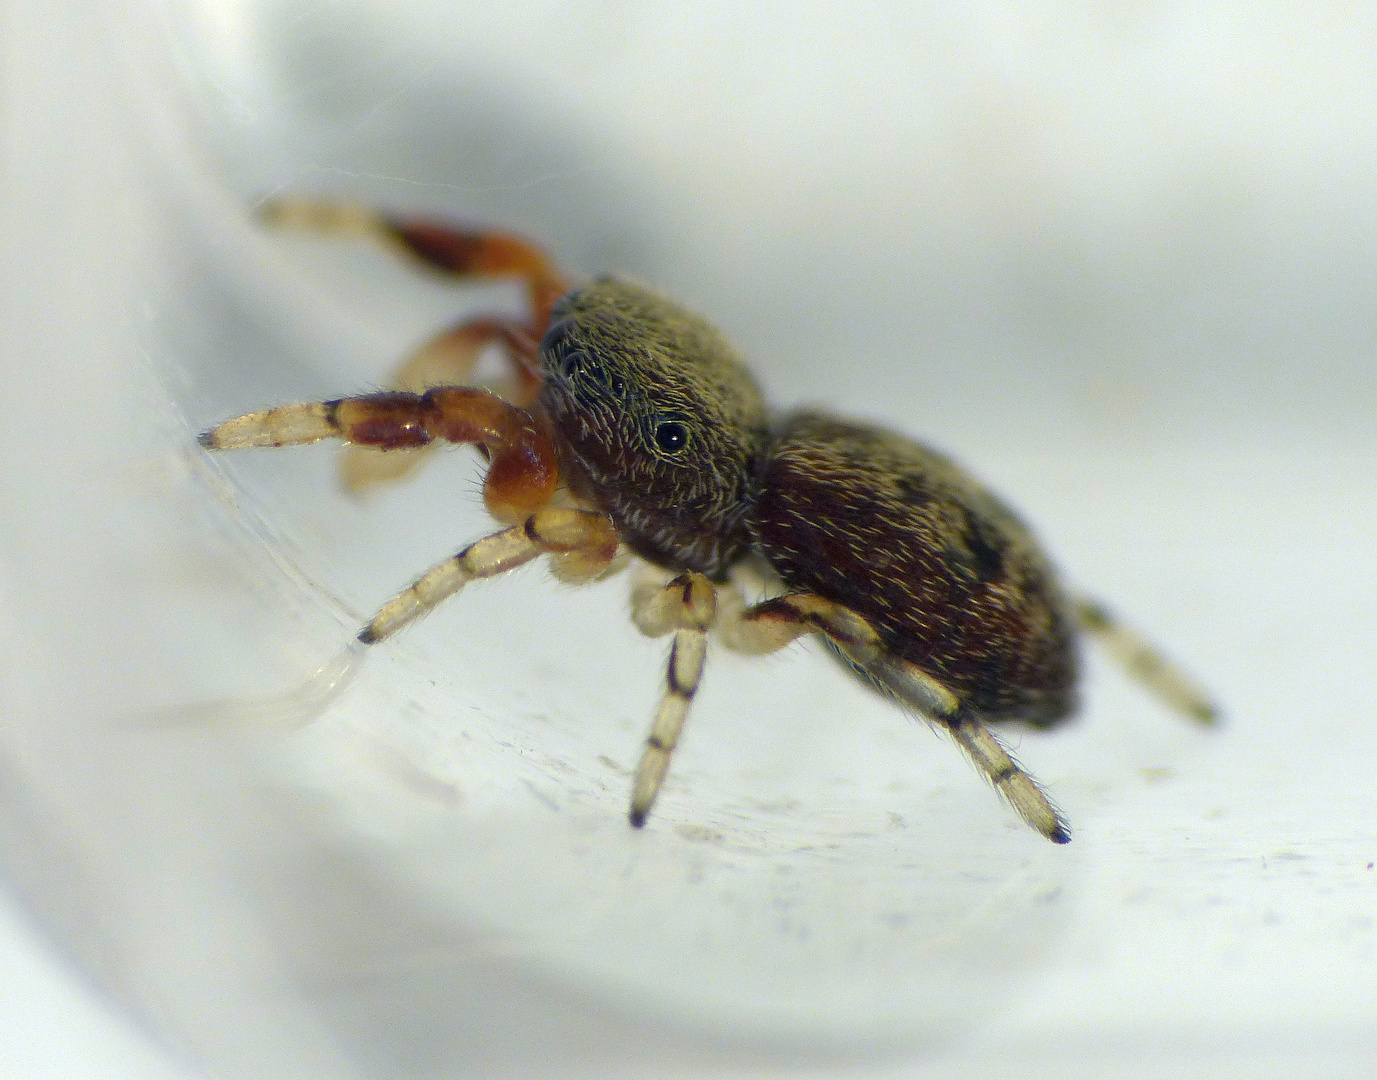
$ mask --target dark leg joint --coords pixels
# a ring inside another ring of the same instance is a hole
[[[677,672],[678,641],[677,637],[671,648],[671,653],[667,671],[667,688],[670,693],[691,702],[697,687],[686,688],[678,681]]]
[[[439,270],[462,274],[472,266],[482,245],[481,236],[425,221],[405,220],[390,217],[384,219],[386,226],[417,258]]]
[[[427,429],[426,402],[415,395],[403,392],[382,392],[350,400],[339,400],[325,403],[326,417],[330,424],[351,443],[385,449],[396,449],[422,446],[432,441],[432,433]]]

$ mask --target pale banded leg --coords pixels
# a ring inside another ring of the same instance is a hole
[[[728,648],[747,655],[765,655],[784,647],[803,634],[815,632],[823,634],[832,640],[857,664],[866,668],[881,656],[881,644],[878,636],[869,623],[843,606],[811,594],[790,594],[746,607],[735,588],[723,591],[721,616],[715,628],[719,637]]]
[[[653,637],[673,632],[673,641],[667,669],[666,687],[634,778],[629,817],[632,826],[642,827],[662,785],[704,668],[708,632],[716,615],[716,589],[704,575],[686,571],[658,589],[648,588],[642,576],[633,592],[633,620],[644,633]]]
[[[388,228],[384,216],[372,207],[348,200],[317,199],[307,197],[283,196],[266,199],[257,209],[258,219],[266,225],[287,230],[314,232],[344,237],[368,239],[400,254],[406,253],[404,247]]]
[[[988,780],[1030,826],[1055,843],[1067,843],[1071,837],[1068,826],[1032,777],[1021,769],[993,733],[964,707],[951,691],[913,665],[886,653],[873,626],[849,609],[811,594],[792,594],[763,602],[738,612],[737,601],[724,596],[724,616],[718,626],[719,636],[734,650],[756,654],[775,651],[804,633],[819,632],[832,641],[844,656],[895,697],[946,730]]]
[[[546,508],[535,512],[521,525],[511,527],[480,540],[431,569],[380,608],[375,617],[358,633],[358,640],[367,646],[382,641],[426,614],[473,580],[495,576],[520,566],[547,552],[558,558],[579,557],[586,580],[609,568],[616,556],[618,540],[610,520],[601,514],[568,508]]]
[[[1072,838],[1069,826],[1034,779],[1020,767],[989,728],[967,713],[959,712],[939,719],[960,747],[1029,826],[1054,843],[1065,844]]]
[[[1217,723],[1219,713],[1206,692],[1192,678],[1166,658],[1162,653],[1135,631],[1121,623],[1101,604],[1082,598],[1076,601],[1075,610],[1081,626],[1098,640],[1102,647],[1124,666],[1128,672],[1168,706],[1202,725],[1208,726]]]

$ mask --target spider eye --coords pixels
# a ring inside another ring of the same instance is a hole
[[[676,420],[667,420],[657,424],[654,431],[654,440],[658,448],[663,452],[669,454],[677,454],[687,446],[689,435],[687,427],[684,423]]]
[[[579,373],[588,370],[589,360],[587,354],[580,350],[573,350],[564,357],[562,363],[563,374],[569,378],[575,378]]]
[[[602,390],[610,390],[616,397],[621,397],[625,390],[625,380],[615,373],[609,376],[605,367],[583,350],[576,349],[566,354],[562,362],[562,370],[565,377],[571,380],[578,379]]]

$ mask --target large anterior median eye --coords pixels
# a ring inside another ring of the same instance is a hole
[[[657,422],[652,433],[656,446],[663,452],[667,454],[677,454],[686,448],[689,440],[688,428],[683,422],[675,420],[664,420]]]

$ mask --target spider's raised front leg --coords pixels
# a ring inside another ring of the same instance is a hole
[[[265,223],[278,227],[370,239],[437,273],[458,279],[516,278],[526,289],[531,316],[525,321],[481,317],[466,321],[436,336],[405,360],[386,381],[390,388],[417,393],[436,387],[470,384],[477,360],[489,346],[498,345],[509,363],[503,376],[483,385],[519,407],[528,406],[539,393],[541,382],[537,364],[538,344],[548,325],[553,304],[570,289],[570,282],[538,246],[518,236],[498,231],[467,229],[436,221],[388,215],[358,203],[281,196],[264,203],[259,214]],[[406,475],[422,464],[427,449],[417,448],[383,456],[367,446],[346,448],[341,465],[343,481],[347,489],[356,491]]]
[[[549,433],[529,414],[486,391],[462,387],[435,388],[422,394],[387,392],[322,402],[289,405],[228,420],[199,437],[203,446],[214,450],[295,445],[332,439],[389,450],[428,445],[436,440],[479,444],[491,459],[482,490],[487,508],[499,521],[516,524],[550,501],[559,482],[556,455]]]
[[[718,634],[729,648],[749,654],[764,654],[782,648],[804,633],[822,633],[850,662],[884,690],[948,733],[990,782],[1030,826],[1057,844],[1070,840],[1070,829],[1040,787],[1014,760],[993,733],[950,690],[912,664],[895,657],[884,648],[877,632],[865,619],[841,605],[810,594],[789,594],[743,609],[728,600]]]
[[[520,236],[496,230],[468,228],[437,220],[391,215],[352,201],[283,196],[267,199],[259,208],[260,219],[270,226],[370,239],[448,278],[516,278],[525,284],[538,337],[548,323],[552,306],[569,290],[569,280],[538,245]]]
[[[480,380],[481,387],[524,409],[537,397],[541,383],[537,375],[538,341],[530,326],[502,319],[478,318],[442,333],[419,349],[385,380],[385,386],[417,394],[436,388],[470,384],[476,359],[489,345],[498,345],[509,362],[507,374],[494,380]],[[428,458],[434,446],[396,449],[386,453],[366,444],[345,446],[340,459],[340,479],[347,492],[360,493],[382,484],[396,482],[416,471]]]
[[[716,616],[716,589],[704,575],[687,571],[663,585],[643,573],[635,583],[632,596],[632,616],[636,626],[651,638],[674,633],[666,676],[666,687],[635,774],[629,816],[632,826],[642,827],[660,790],[702,675],[706,654],[707,634]]]

